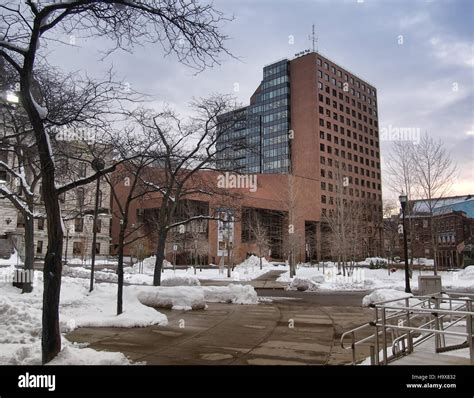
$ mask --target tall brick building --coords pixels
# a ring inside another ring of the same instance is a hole
[[[241,217],[236,218],[233,241],[234,257],[237,262],[254,250],[252,235],[248,230],[246,217],[253,211],[257,212],[270,232],[271,257],[284,259],[289,251],[285,242],[289,223],[288,214],[292,213],[292,224],[298,237],[298,259],[321,258],[327,255],[324,242],[325,220],[333,216],[337,201],[336,195],[342,195],[341,200],[363,203],[366,210],[364,227],[361,233],[360,256],[380,254],[380,235],[382,227],[382,208],[377,96],[375,87],[317,52],[312,52],[291,60],[283,59],[263,67],[263,79],[250,99],[249,105],[222,117],[238,117],[238,121],[232,129],[221,136],[217,143],[217,148],[225,148],[219,159],[220,167],[244,174],[257,174],[258,182],[255,192],[240,190],[243,196],[239,204]],[[218,227],[213,220],[208,225],[209,256],[212,261],[218,261],[220,247]],[[155,201],[140,205],[147,207],[159,207],[159,198]],[[209,202],[211,208],[220,204],[208,198],[195,198]]]

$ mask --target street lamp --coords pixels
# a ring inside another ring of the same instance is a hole
[[[97,233],[96,228],[98,215],[98,211],[100,190],[100,176],[98,176],[96,184],[95,203],[93,219],[93,235],[91,255],[91,272],[90,289],[91,293],[93,289],[94,279],[94,275],[95,259],[96,249]],[[105,163],[103,159],[99,158],[94,158],[91,165],[95,172],[99,172],[104,169]]]
[[[402,215],[403,237],[404,243],[404,247],[405,269],[405,292],[407,293],[411,293],[409,277],[408,254],[408,250],[406,230],[405,219],[405,214],[406,206],[408,201],[407,196],[402,191],[402,193],[399,197],[400,205],[401,203]]]

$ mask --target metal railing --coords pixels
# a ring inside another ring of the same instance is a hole
[[[435,342],[435,352],[444,352],[464,348],[469,348],[470,363],[474,365],[474,345],[473,324],[474,318],[472,294],[462,293],[449,293],[444,292],[433,296],[412,296],[373,303],[369,307],[374,309],[374,321],[350,330],[341,335],[341,348],[352,350],[352,365],[357,363],[358,349],[362,346],[370,346],[370,365],[385,365],[402,356],[411,354],[415,347],[433,337]],[[448,335],[466,338],[464,343],[446,346],[446,339]],[[462,320],[466,320],[466,332],[448,330],[456,325],[458,326]],[[350,346],[345,345],[350,338]],[[389,356],[388,348],[392,348]],[[359,336],[362,332],[366,336]]]

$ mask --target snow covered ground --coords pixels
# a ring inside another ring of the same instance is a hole
[[[319,270],[315,267],[302,266],[297,269],[295,278],[290,278],[287,271],[276,280],[282,282],[289,282],[289,289],[308,290],[363,290],[386,289],[404,290],[404,285],[405,281],[403,269],[399,269],[389,275],[387,269],[371,269],[359,267],[355,268],[353,275],[347,276],[338,275],[337,268],[332,263],[325,267],[324,273],[321,265]],[[442,278],[442,285],[444,290],[457,291],[474,292],[474,266],[470,266],[460,271],[442,271],[438,273]],[[432,271],[414,271],[411,281],[412,288],[418,289],[418,275],[432,275]]]
[[[181,275],[167,273],[164,279],[166,286],[157,287],[149,286],[124,286],[124,311],[120,316],[116,316],[116,305],[117,285],[112,283],[95,283],[93,292],[89,292],[89,281],[90,271],[82,267],[65,267],[65,275],[62,280],[60,307],[60,328],[63,335],[79,327],[123,327],[128,328],[167,324],[167,317],[152,307],[170,308],[182,310],[205,309],[207,302],[218,302],[238,304],[258,304],[258,298],[253,286],[237,285],[202,287],[196,276],[187,274]],[[41,327],[42,305],[42,272],[35,271],[34,290],[29,294],[21,294],[21,290],[12,286],[12,277],[15,266],[0,268],[0,364],[21,365],[33,365],[41,363]],[[63,350],[50,364],[87,364],[106,365],[131,364],[122,353],[99,352],[81,345],[75,345],[63,338]],[[98,271],[96,275],[110,282],[115,282],[117,275],[113,272]],[[133,271],[126,276],[148,278],[145,282],[151,283],[152,275],[134,274]]]
[[[115,316],[116,306],[116,285],[96,283],[93,293],[89,293],[87,279],[63,277],[61,292],[60,319],[60,327],[63,334],[67,333],[79,327],[141,327],[151,325],[166,325],[167,317],[154,309],[141,303],[138,299],[135,291],[126,286],[124,290],[124,312],[119,316]],[[0,268],[0,364],[23,364],[33,365],[41,363],[41,327],[42,305],[42,272],[35,272],[35,280],[34,291],[29,294],[21,294],[21,290],[13,287],[9,281],[14,267]],[[129,360],[121,353],[100,352],[77,345],[72,344],[63,338],[63,350],[51,364],[130,364]]]

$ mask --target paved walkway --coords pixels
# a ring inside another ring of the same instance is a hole
[[[339,343],[341,332],[371,320],[373,316],[368,309],[351,306],[318,306],[301,298],[281,297],[258,305],[238,305],[211,303],[207,310],[182,312],[183,311],[159,310],[168,316],[169,325],[165,327],[156,326],[152,327],[127,329],[111,328],[81,328],[68,335],[68,339],[72,341],[90,343],[90,347],[99,350],[118,351],[122,352],[133,361],[145,361],[149,364],[172,365],[211,364],[243,365],[247,364],[262,365],[344,364],[351,362],[350,351],[342,350]],[[363,295],[351,295],[351,300],[360,301]],[[361,352],[360,360],[369,354]]]
[[[282,274],[286,272],[282,270],[273,270],[265,273],[253,280],[249,281],[243,281],[221,280],[200,280],[202,286],[218,286],[227,285],[231,283],[236,284],[240,284],[251,285],[257,289],[283,289],[288,284],[286,283],[277,282],[276,279]]]

